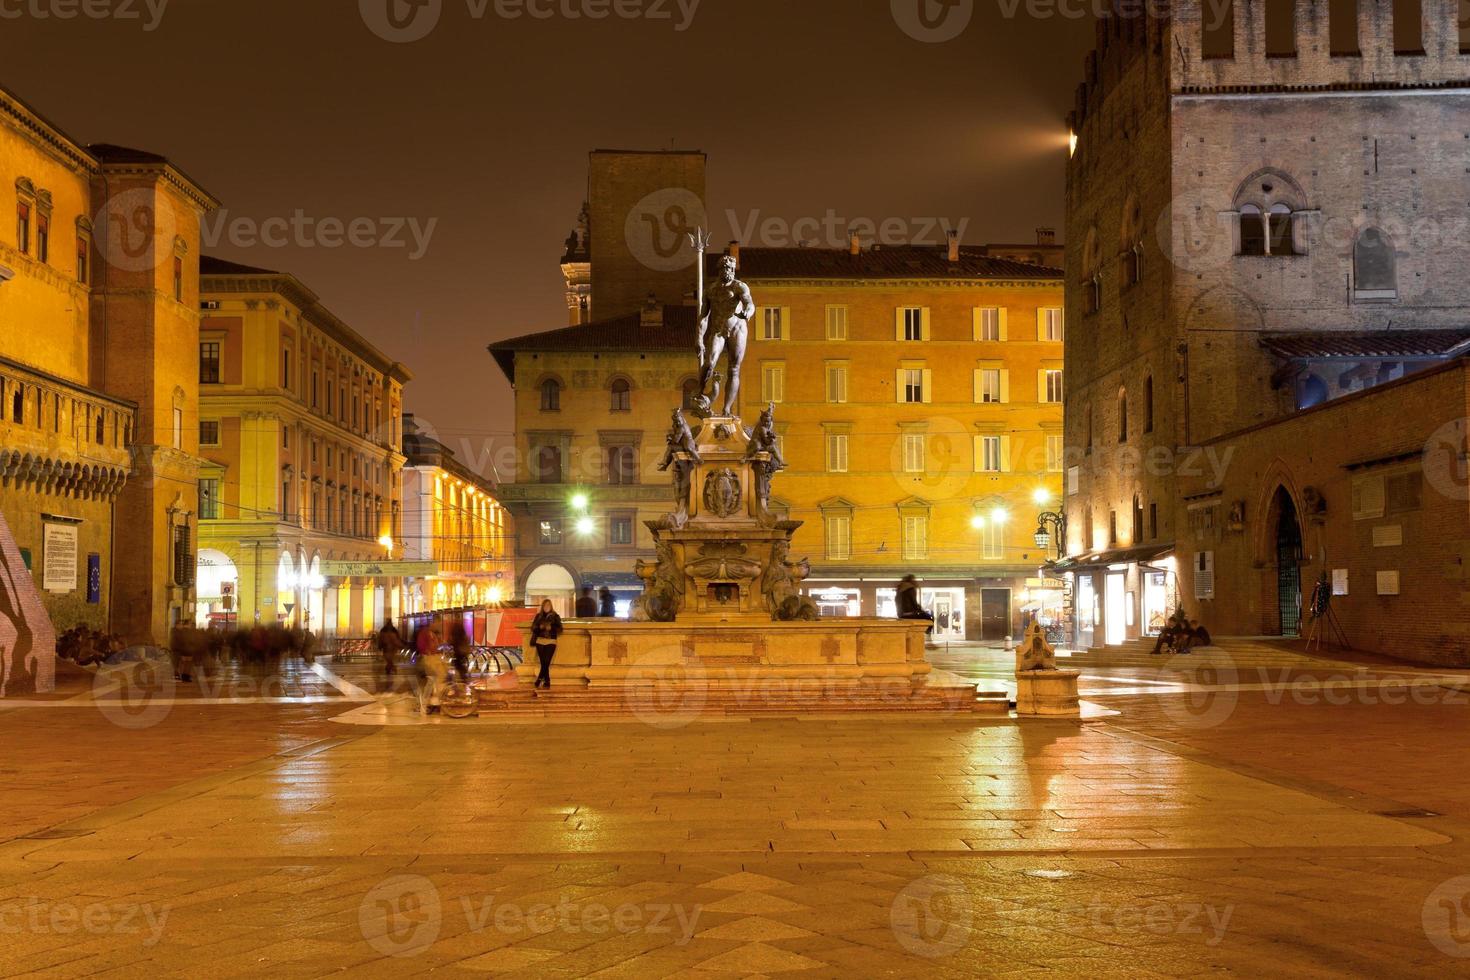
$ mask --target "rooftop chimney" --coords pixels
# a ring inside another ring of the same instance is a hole
[[[1037,244],[1049,246],[1055,244],[1056,236],[1055,228],[1047,227],[1036,228]]]
[[[948,261],[951,263],[957,263],[960,259],[960,244],[958,231],[952,229],[948,231]]]
[[[850,245],[849,254],[853,256],[857,256],[861,254],[861,242],[858,233],[850,233]]]
[[[663,309],[655,294],[650,291],[647,296],[640,314],[640,325],[644,327],[655,327],[663,325]]]

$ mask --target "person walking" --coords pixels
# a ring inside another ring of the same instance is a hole
[[[616,611],[616,603],[612,592],[607,586],[603,586],[599,592],[599,610],[598,614],[600,618],[615,618],[617,614]]]
[[[469,662],[472,646],[468,632],[462,622],[457,621],[451,628],[450,635],[450,645],[452,649],[452,664],[461,684],[469,684]]]
[[[380,655],[382,667],[382,679],[380,683],[380,693],[392,693],[396,680],[398,658],[403,648],[402,638],[392,621],[387,621],[377,636],[377,647]]]
[[[550,600],[544,600],[531,628],[532,640],[536,650],[540,665],[540,670],[534,687],[550,689],[551,685],[550,670],[557,646],[557,641],[563,630],[561,617],[556,613]]]
[[[574,610],[575,618],[579,620],[596,618],[598,614],[598,604],[590,586],[586,586],[582,590],[580,597],[576,601]]]
[[[416,637],[416,649],[418,657],[418,674],[423,684],[423,700],[425,715],[439,714],[443,689],[447,681],[447,667],[441,650],[442,638],[433,624],[420,629]]]

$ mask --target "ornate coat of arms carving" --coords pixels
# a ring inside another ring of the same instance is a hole
[[[736,471],[727,467],[708,473],[705,480],[703,495],[704,508],[710,514],[719,518],[728,518],[735,515],[740,509],[742,498],[740,478]]]

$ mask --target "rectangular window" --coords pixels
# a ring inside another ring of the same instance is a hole
[[[845,404],[848,399],[847,385],[848,379],[848,367],[846,363],[828,363],[826,367],[826,377],[827,399],[828,403],[837,404]]]
[[[1063,436],[1048,434],[1046,438],[1046,468],[1048,472],[1062,472],[1064,461],[1064,445]]]
[[[926,473],[926,436],[922,433],[906,433],[903,437],[904,463],[904,472],[909,473]]]
[[[218,520],[220,516],[219,495],[219,479],[200,479],[199,484],[199,514],[201,520]]]
[[[1063,310],[1059,308],[1046,308],[1042,310],[1043,330],[1042,339],[1048,342],[1063,342],[1065,338]]]
[[[784,384],[785,378],[784,363],[769,363],[762,366],[762,402],[779,404],[784,402]]]
[[[1296,0],[1266,0],[1265,8],[1265,33],[1266,53],[1268,57],[1294,57],[1297,52],[1295,13]]]
[[[980,439],[981,446],[980,463],[980,472],[997,473],[1002,472],[1002,436],[985,436]]]
[[[927,536],[927,516],[919,515],[907,515],[902,517],[903,538],[902,542],[903,558],[907,560],[924,560],[928,557]]]
[[[87,240],[78,238],[77,247],[77,257],[76,271],[78,282],[84,285],[89,285],[89,244]]]
[[[172,412],[172,440],[174,449],[183,450],[183,410],[179,408],[175,408]]]
[[[923,321],[924,323],[923,309],[910,307],[902,310],[903,333],[902,340],[910,342],[919,342],[924,340]]]
[[[201,420],[199,440],[201,446],[208,447],[216,447],[220,445],[220,422],[216,420]]]
[[[1042,399],[1043,403],[1060,404],[1064,401],[1064,392],[1063,371],[1054,369],[1042,371]]]
[[[845,433],[829,433],[826,438],[826,468],[829,473],[848,473],[848,458],[849,436]]]
[[[634,542],[634,518],[626,516],[614,516],[609,523],[609,543],[613,546],[631,546]]]
[[[902,373],[903,377],[903,402],[911,404],[917,404],[926,402],[924,381],[926,372],[924,369],[904,369]]]
[[[769,341],[779,341],[785,339],[783,308],[762,308],[762,322],[763,326],[762,339]]]
[[[1470,0],[1459,0],[1458,7],[1458,49],[1461,54],[1470,54]]]
[[[542,520],[539,524],[538,540],[540,545],[547,546],[561,545],[563,538],[562,520]]]
[[[319,408],[319,397],[320,391],[319,378],[319,374],[314,368],[312,372],[311,391],[311,402],[313,409]]]
[[[283,350],[282,356],[281,375],[281,387],[289,391],[291,384],[291,365],[292,361],[291,352],[289,348]]]
[[[45,264],[49,259],[49,248],[50,218],[45,214],[38,214],[36,234],[37,246],[37,260]]]
[[[1401,0],[1392,5],[1393,33],[1395,54],[1402,55],[1423,54],[1423,0]]]
[[[174,298],[176,302],[183,302],[184,271],[182,258],[175,257],[173,267],[173,286]]]
[[[200,343],[199,370],[199,384],[221,384],[221,344],[213,341]]]
[[[1002,402],[1001,385],[1001,371],[997,369],[982,369],[980,373],[980,394],[979,403],[984,404],[998,404]]]
[[[982,342],[998,342],[1002,339],[1001,334],[1001,320],[999,308],[977,308],[976,313],[976,340]]]
[[[1235,13],[1233,0],[1205,0],[1201,5],[1201,51],[1204,58],[1234,58]]]
[[[1328,7],[1330,54],[1337,56],[1358,56],[1360,52],[1358,21],[1358,5],[1361,0],[1329,0]],[[1462,14],[1466,3],[1462,0],[1461,6]]]
[[[23,254],[29,254],[30,250],[31,209],[28,204],[22,203],[17,206],[17,249]]]
[[[608,448],[608,481],[610,485],[629,486],[637,484],[638,480],[636,451],[632,445],[622,445]]]
[[[982,558],[989,560],[999,560],[1005,558],[1005,535],[1006,523],[991,518],[987,518],[982,528]]]
[[[826,340],[831,341],[845,341],[849,340],[848,307],[844,305],[828,305],[826,309]]]
[[[828,515],[825,520],[826,542],[826,556],[829,561],[848,561],[851,556],[851,515],[843,514],[841,515]]]

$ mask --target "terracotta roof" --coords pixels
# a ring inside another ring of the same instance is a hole
[[[848,249],[742,247],[739,256],[739,276],[748,280],[792,278],[827,279],[890,279],[929,278],[1063,280],[1064,271],[990,256],[984,248],[961,246],[959,261],[950,263],[947,246],[864,247],[855,257]],[[722,255],[711,255],[708,264],[712,276]]]
[[[593,352],[625,350],[687,352],[692,360],[696,347],[697,314],[693,306],[664,306],[660,324],[643,326],[641,314],[635,313],[616,318],[513,338],[491,344],[488,348],[511,383],[515,382],[514,365],[516,352],[583,351]]]
[[[1372,332],[1327,331],[1303,334],[1267,334],[1261,337],[1261,345],[1275,356],[1286,359],[1331,358],[1440,358],[1462,353],[1464,348],[1470,347],[1470,328],[1444,330],[1403,330]]]

